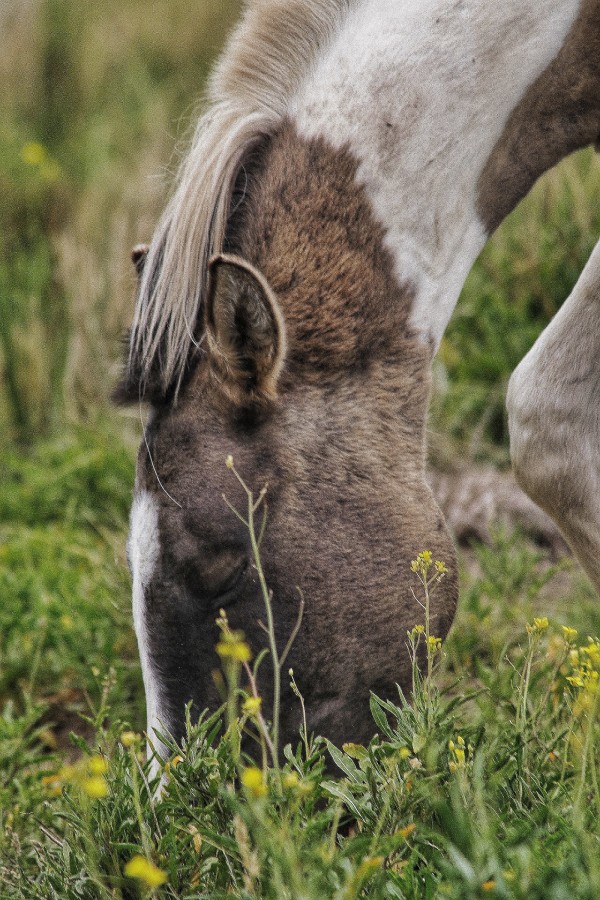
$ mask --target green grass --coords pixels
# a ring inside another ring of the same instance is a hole
[[[135,641],[130,628],[129,583],[124,557],[125,525],[133,477],[132,456],[108,430],[91,432],[81,429],[66,437],[39,444],[30,453],[4,452],[0,486],[0,703],[18,698],[23,690],[38,701],[50,699],[51,706],[85,709],[85,695],[96,693],[98,677],[93,671],[104,673],[111,665],[122,688],[124,705],[140,688]]]

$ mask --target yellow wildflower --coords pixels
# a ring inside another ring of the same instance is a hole
[[[483,891],[488,892],[489,892],[493,891],[496,887],[496,883],[494,880],[490,879],[482,884],[481,886]]]
[[[44,146],[38,142],[29,142],[24,145],[21,150],[21,158],[27,165],[34,166],[40,166],[47,160],[47,152]]]
[[[427,648],[430,654],[433,655],[440,651],[442,642],[440,637],[429,636],[427,640]]]
[[[415,625],[411,631],[407,633],[408,637],[415,639],[419,635],[423,634],[425,630],[423,625]]]
[[[42,777],[41,781],[43,786],[48,790],[51,796],[57,796],[62,792],[61,780],[58,774],[53,774]]]
[[[402,837],[405,841],[412,833],[416,828],[416,823],[411,823],[406,826],[398,830],[398,835]]]
[[[259,714],[261,707],[262,702],[262,698],[258,697],[248,697],[244,702],[242,706],[242,712],[247,715],[255,717]]]
[[[298,774],[294,772],[289,772],[284,775],[283,780],[283,787],[289,790],[292,790],[298,787],[300,780]]]
[[[408,747],[405,746],[400,748],[399,752],[399,756],[401,760],[405,760],[409,758],[411,755],[411,753]]]
[[[449,762],[449,770],[453,773],[460,769],[464,769],[466,765],[466,752],[464,739],[459,735],[457,737],[456,744],[453,740],[449,740],[448,747],[452,757]]]
[[[108,763],[101,755],[93,755],[88,761],[87,766],[91,774],[95,776],[106,774],[108,770]]]
[[[267,792],[267,788],[262,771],[256,767],[248,767],[243,770],[241,776],[241,781],[243,785],[252,796],[257,799],[266,796]]]
[[[432,553],[428,549],[418,554],[417,558],[411,562],[411,571],[423,577],[426,576],[432,563]]]
[[[107,782],[104,776],[108,770],[108,763],[100,754],[80,759],[75,765],[64,765],[54,777],[47,782],[53,793],[60,793],[60,785],[71,783],[93,799],[99,799],[107,796],[109,791]]]
[[[547,617],[534,618],[532,625],[527,623],[526,628],[527,633],[531,636],[539,634],[547,629],[549,625],[549,621]]]
[[[561,630],[562,630],[565,641],[569,643],[573,642],[577,637],[578,633],[576,629],[566,626],[561,626]]]
[[[163,884],[167,881],[167,875],[153,863],[140,855],[135,855],[126,865],[124,871],[125,875],[143,882],[148,888],[156,888]]]
[[[96,775],[82,780],[81,785],[82,790],[92,799],[99,799],[108,796],[108,785],[105,778],[100,775]]]
[[[127,748],[137,745],[141,737],[136,733],[132,731],[125,731],[121,733],[120,740],[122,745]]]
[[[250,661],[252,655],[249,645],[244,641],[240,639],[233,639],[231,640],[222,640],[217,643],[216,648],[217,653],[224,659],[231,659],[241,663]]]

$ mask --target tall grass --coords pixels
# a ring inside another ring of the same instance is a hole
[[[93,7],[68,0],[10,1],[0,12],[3,52],[0,73],[0,359],[3,376],[0,404],[1,429],[25,443],[69,420],[93,418],[106,402],[120,363],[120,339],[131,320],[134,286],[128,249],[136,243],[149,238],[163,202],[174,150],[186,132],[212,57],[218,50],[240,4],[208,0],[192,9],[181,0],[119,3],[114,0]]]

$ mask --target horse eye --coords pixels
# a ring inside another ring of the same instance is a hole
[[[211,600],[211,604],[216,608],[226,607],[236,600],[244,578],[248,571],[249,567],[248,560],[244,560],[221,584]]]

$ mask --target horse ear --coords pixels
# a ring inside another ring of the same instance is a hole
[[[285,356],[285,324],[277,298],[262,274],[248,262],[236,256],[221,254],[211,260],[209,266],[209,286],[206,308],[206,331],[212,367],[221,385],[236,403],[245,405],[249,402],[274,399]]]
[[[149,246],[146,244],[138,244],[131,250],[131,259],[136,271],[138,278],[142,275],[149,250]]]
[[[160,377],[159,366],[155,365],[151,371],[142,375],[143,369],[140,358],[136,356],[132,358],[129,354],[129,333],[124,340],[124,351],[125,361],[121,378],[111,393],[111,401],[118,405],[127,405],[144,401],[156,404],[165,403],[169,396],[169,391],[165,390]],[[131,260],[133,264],[139,281],[142,277],[149,250],[148,244],[137,244],[131,251]]]

